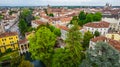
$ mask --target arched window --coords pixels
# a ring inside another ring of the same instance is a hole
[[[21,44],[21,49],[24,50],[23,44],[22,46]]]
[[[24,45],[25,49],[27,49],[27,45],[26,44]]]

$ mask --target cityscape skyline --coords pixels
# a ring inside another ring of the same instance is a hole
[[[103,6],[107,3],[113,4],[111,5],[114,6],[120,6],[120,3],[119,5],[120,1],[118,0],[102,0],[104,1],[98,0],[68,0],[70,1],[66,0],[60,0],[62,1],[56,0],[0,0],[0,6],[45,6],[49,4],[49,5],[54,6]]]

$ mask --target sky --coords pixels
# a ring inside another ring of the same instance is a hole
[[[103,6],[107,3],[109,3],[113,5],[114,6],[120,6],[120,0],[0,0],[0,6],[45,6],[49,4],[49,5],[56,6]]]

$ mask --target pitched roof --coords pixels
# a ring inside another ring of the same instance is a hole
[[[96,28],[108,28],[110,24],[111,23],[109,23],[105,21],[102,21],[98,22],[93,22],[95,23],[91,22],[84,25],[84,26]]]
[[[26,39],[22,39],[24,40],[19,40],[19,44],[24,44],[29,41]]]
[[[11,36],[19,35],[16,33],[18,32],[6,32],[1,34],[0,33],[0,38]]]
[[[64,18],[60,18],[60,19],[62,22],[71,21],[72,18],[68,17],[62,17]]]
[[[68,31],[70,29],[68,27],[61,25],[57,24],[56,27],[61,29],[64,30]]]
[[[34,20],[31,22],[39,25],[44,24],[46,23],[39,20]]]
[[[120,42],[109,38],[107,38],[103,36],[99,36],[99,37],[92,38],[91,41],[95,42],[104,41],[102,42],[107,42],[108,43],[116,49],[120,51]]]

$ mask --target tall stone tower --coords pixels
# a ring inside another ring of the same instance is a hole
[[[111,10],[112,6],[112,4],[106,3],[106,5],[104,7],[105,10]]]

